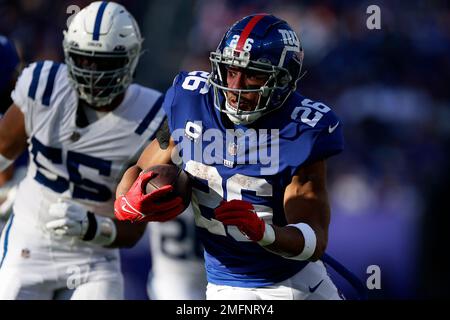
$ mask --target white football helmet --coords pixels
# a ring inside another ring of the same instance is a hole
[[[63,48],[70,81],[78,92],[80,97],[93,107],[100,107],[110,104],[114,98],[125,91],[132,81],[134,72],[139,59],[143,40],[138,26],[132,15],[121,5],[113,2],[99,1],[90,4],[75,15],[64,35]]]

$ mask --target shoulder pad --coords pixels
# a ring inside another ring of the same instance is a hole
[[[30,99],[48,107],[50,103],[53,91],[56,81],[56,77],[61,64],[53,61],[39,61],[31,64],[23,70],[16,84],[15,89],[12,94],[13,101],[17,105],[23,107]]]

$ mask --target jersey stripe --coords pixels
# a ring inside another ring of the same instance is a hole
[[[99,7],[96,17],[93,34],[93,40],[99,40],[100,32],[100,28],[103,15],[108,2],[104,1],[103,1]]]
[[[141,135],[149,126],[151,122],[154,118],[156,114],[160,111],[162,103],[164,99],[164,95],[161,95],[155,103],[152,108],[144,118],[143,120],[136,129],[135,132],[136,134]]]
[[[239,40],[236,47],[236,50],[242,51],[245,43],[249,35],[259,21],[266,16],[268,15],[266,14],[258,14],[260,15],[255,15],[247,24],[241,33]]]
[[[5,236],[3,248],[3,253],[2,258],[0,262],[0,269],[2,266],[8,250],[8,246],[9,236],[10,232],[14,217],[14,214],[12,214],[5,232]]]
[[[56,74],[58,70],[60,64],[58,63],[53,62],[49,72],[47,83],[45,89],[42,100],[42,104],[48,106],[50,105],[50,100],[54,85]]]
[[[28,95],[30,98],[35,99],[40,76],[44,62],[42,61],[36,64],[34,69],[33,72],[32,80],[29,88]]]

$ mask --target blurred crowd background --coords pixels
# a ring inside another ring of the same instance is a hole
[[[446,256],[449,239],[450,192],[446,185],[449,180],[450,94],[450,5],[448,1],[381,1],[327,0],[323,1],[255,0],[121,1],[135,16],[145,38],[143,55],[137,73],[137,82],[162,90],[166,90],[179,70],[209,70],[209,52],[215,49],[223,34],[234,21],[250,13],[267,12],[285,19],[298,33],[305,51],[304,69],[306,73],[298,85],[303,95],[331,106],[344,122],[346,145],[344,153],[329,160],[329,192],[332,204],[332,216],[328,252],[366,282],[368,265],[378,265],[381,271],[381,289],[370,291],[371,298],[431,298],[448,296],[450,262]],[[14,40],[25,64],[42,59],[63,60],[62,39],[67,20],[73,13],[71,5],[85,6],[92,1],[0,0],[0,33]],[[136,248],[123,251],[123,269],[127,282],[127,298],[146,299],[145,284],[151,262],[148,252],[148,238],[144,238]],[[365,24],[369,16],[365,9],[374,3],[381,8],[381,30],[369,30]],[[335,280],[351,298],[352,292],[338,276]]]

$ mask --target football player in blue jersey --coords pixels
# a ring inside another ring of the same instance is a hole
[[[153,165],[172,162],[183,167],[191,176],[193,183],[193,203],[195,220],[205,251],[205,264],[207,272],[207,299],[341,299],[320,258],[327,247],[330,210],[326,185],[326,159],[343,150],[342,125],[333,111],[325,104],[308,99],[296,91],[303,59],[303,50],[297,35],[285,21],[268,14],[255,14],[237,21],[225,34],[215,52],[210,55],[212,73],[197,71],[180,73],[166,94],[163,106],[167,115],[167,124],[162,127],[157,139],[146,148],[137,163],[125,173],[116,192],[115,214],[120,219],[136,221],[168,221],[181,212],[180,208],[172,206],[164,211],[154,212],[162,206],[146,199],[152,195],[144,195],[145,184],[155,173],[143,170]],[[171,192],[171,185],[157,191],[157,197]],[[171,201],[180,201],[177,196]]]

